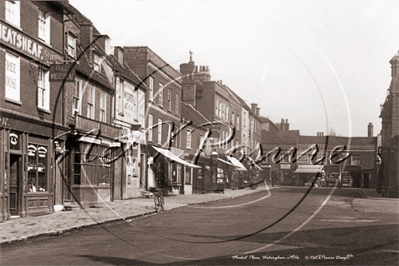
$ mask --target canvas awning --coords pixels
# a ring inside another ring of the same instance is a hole
[[[238,170],[244,171],[248,171],[247,170],[241,162],[239,162],[236,158],[229,156],[227,156],[228,160],[235,166],[236,166]]]
[[[178,157],[168,150],[160,148],[154,147],[153,145],[153,148],[166,157],[172,160],[173,161],[177,162],[190,167],[195,168],[202,168],[201,166],[195,165],[184,160]]]
[[[232,164],[222,159],[218,158],[218,160],[226,164],[231,165],[232,165]]]
[[[297,169],[293,172],[296,173],[321,173],[323,170],[324,165],[298,165]]]

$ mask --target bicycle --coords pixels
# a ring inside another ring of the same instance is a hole
[[[154,188],[150,188],[150,192],[153,193],[154,197],[155,208],[156,212],[164,211],[164,204],[163,189]]]

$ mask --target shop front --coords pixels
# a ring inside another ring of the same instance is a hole
[[[325,177],[326,185],[330,186],[334,186],[340,179],[341,174],[341,187],[362,187],[362,182],[364,182],[362,179],[363,176],[361,166],[356,166],[348,165],[350,166],[338,165],[325,165]]]
[[[114,182],[113,191],[115,199],[126,199],[140,196],[140,188],[142,181],[142,170],[141,172],[142,158],[141,153],[142,145],[140,145],[141,139],[143,136],[142,132],[133,128],[124,127],[120,127],[119,134],[119,140],[121,143],[121,147],[114,153],[123,155],[114,163]]]
[[[315,179],[316,181],[315,186],[321,186],[322,178],[324,172],[323,170],[324,166],[322,165],[298,165],[296,170],[292,173],[294,174],[295,185],[300,186],[309,186]]]
[[[149,179],[149,183],[154,184],[154,187],[164,189],[164,195],[173,195],[184,194],[184,185],[182,185],[182,179],[184,176],[184,166],[193,168],[197,169],[201,169],[202,167],[188,162],[181,158],[177,154],[182,156],[184,152],[183,150],[172,147],[170,151],[159,147],[152,146],[150,154],[152,163],[150,165],[154,180],[150,181]]]
[[[118,142],[113,142],[119,135],[119,129],[115,127],[89,119],[77,115],[76,119],[75,134],[71,134],[67,137],[66,146],[65,168],[66,172],[63,184],[63,199],[64,205],[77,204],[84,207],[100,206],[107,202],[113,201],[111,188],[113,184],[113,165],[111,161],[117,154],[115,150],[122,145]],[[86,134],[93,130],[93,134]],[[97,135],[99,131],[101,134]]]
[[[25,118],[11,115],[3,112],[0,119],[0,174],[1,178],[0,197],[0,201],[2,220],[6,220],[13,216],[16,217],[21,217],[37,215],[54,211],[54,196],[53,173],[52,173],[54,154],[53,143],[51,138],[54,133],[60,131],[59,127],[53,126],[35,121],[30,121]]]

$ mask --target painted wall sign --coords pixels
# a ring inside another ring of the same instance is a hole
[[[138,121],[141,125],[141,128],[144,128],[145,126],[145,92],[141,91],[143,90],[138,90]]]
[[[286,164],[282,163],[281,165],[280,163],[280,169],[291,169],[291,164]]]
[[[90,120],[80,116],[76,116],[76,126],[75,124],[76,129],[84,130],[85,131],[89,131],[93,129],[100,129],[100,125],[101,125],[99,122]]]
[[[62,62],[63,58],[59,54],[55,53],[30,37],[26,35],[12,26],[7,24],[0,23],[0,42],[12,47],[39,60],[49,60],[53,61]]]
[[[135,119],[137,120],[137,112],[136,108],[137,104],[137,92],[134,87],[129,83],[125,81],[124,84],[124,116],[125,116],[123,120],[129,123],[133,123],[134,118]]]
[[[75,73],[76,75],[75,67],[71,70],[72,65],[68,64],[51,64],[50,67],[50,79],[49,77],[50,82],[55,81],[62,82],[63,80],[70,81],[75,81]],[[69,75],[68,73],[69,71]]]
[[[10,53],[6,53],[5,66],[5,97],[16,101],[20,101],[20,58]]]

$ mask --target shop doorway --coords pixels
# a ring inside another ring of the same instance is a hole
[[[20,215],[22,199],[22,155],[20,155],[10,154],[10,194],[9,192],[10,198],[10,214],[13,216],[18,216]]]

